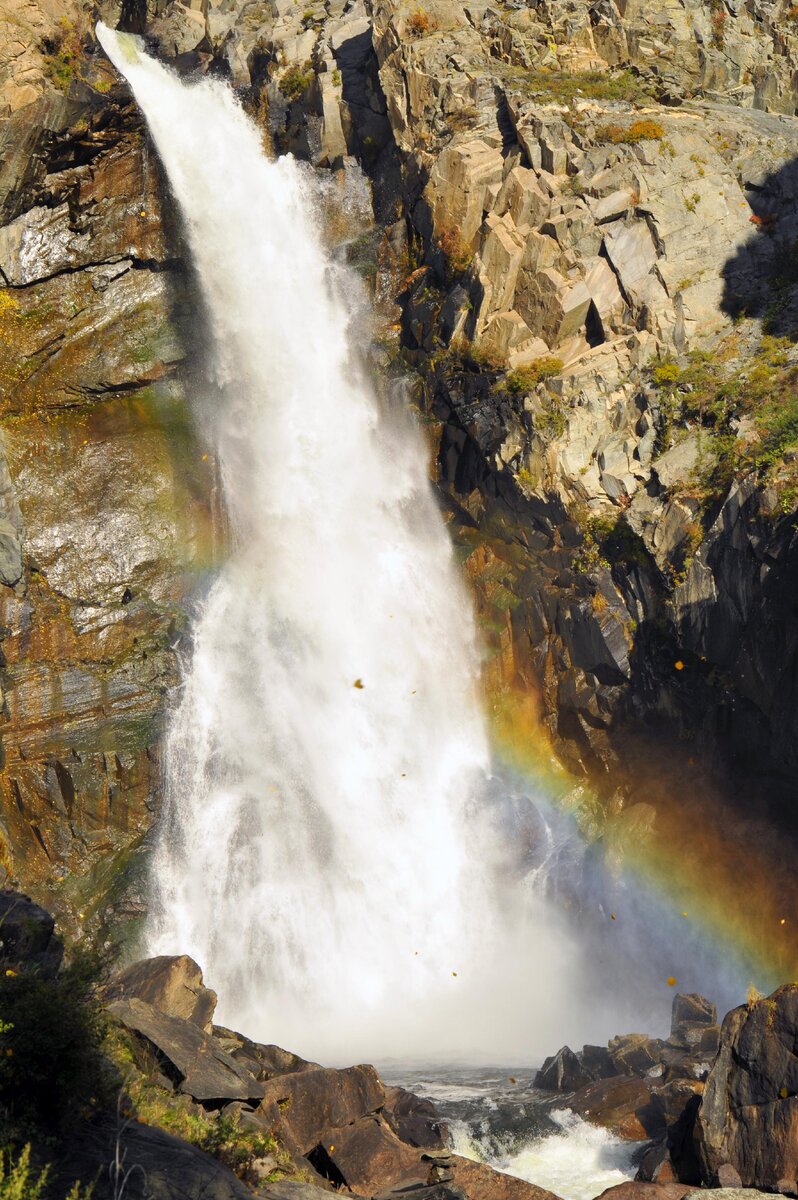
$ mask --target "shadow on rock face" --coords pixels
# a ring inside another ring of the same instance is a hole
[[[752,212],[752,233],[745,245],[727,261],[723,270],[724,287],[721,303],[723,311],[733,317],[747,316],[765,319],[768,333],[798,339],[798,296],[791,296],[791,290],[798,282],[798,158],[773,173],[765,173],[752,163],[747,171],[742,163],[742,181]]]

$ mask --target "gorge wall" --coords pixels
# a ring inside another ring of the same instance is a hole
[[[4,454],[0,564],[4,669],[3,849],[5,869],[79,928],[141,913],[137,876],[158,795],[158,744],[167,696],[175,684],[190,595],[224,535],[214,501],[214,464],[193,433],[187,321],[197,308],[155,159],[132,104],[91,37],[94,16],[146,34],[178,68],[228,75],[274,147],[308,159],[342,185],[359,163],[373,182],[375,228],[349,244],[349,258],[372,283],[383,323],[372,360],[383,377],[408,370],[432,441],[441,501],[474,588],[490,658],[485,672],[501,735],[506,711],[533,697],[534,718],[514,736],[514,751],[542,730],[576,779],[591,785],[573,798],[583,827],[614,846],[652,829],[692,830],[699,807],[717,805],[739,840],[767,845],[764,818],[793,833],[796,825],[796,544],[795,283],[798,23],[783,3],[507,4],[338,0],[301,6],[288,0],[61,5],[3,0],[0,54],[0,325]]]

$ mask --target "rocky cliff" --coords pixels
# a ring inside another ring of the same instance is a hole
[[[94,15],[142,33],[181,71],[217,71],[231,80],[274,148],[307,158],[343,186],[359,164],[372,182],[374,230],[349,244],[351,260],[370,279],[386,327],[373,355],[381,373],[409,372],[433,442],[441,497],[475,591],[490,656],[485,675],[498,713],[534,695],[540,724],[564,763],[600,793],[589,814],[597,830],[649,821],[641,802],[684,815],[713,777],[722,804],[795,830],[796,728],[795,362],[797,26],[792,8],[749,0],[537,5],[339,0],[299,5],[290,0],[126,0],[97,6],[6,3],[0,57],[0,322],[4,456],[0,494],[0,566],[4,669],[3,845],[6,869],[37,889],[58,887],[57,903],[77,924],[139,911],[135,881],[142,840],[158,802],[158,740],[191,592],[221,535],[215,514],[213,466],[191,423],[190,329],[200,320],[155,159],[128,96],[92,40]]]

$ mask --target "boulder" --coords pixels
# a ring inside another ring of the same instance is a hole
[[[557,1200],[555,1194],[522,1179],[497,1171],[485,1164],[466,1159],[458,1155],[452,1155],[455,1187],[462,1188],[469,1200]]]
[[[63,946],[54,931],[54,918],[26,896],[15,891],[3,889],[0,893],[0,963],[11,964],[24,963],[26,967],[36,967],[44,976],[53,977],[58,971],[63,957]]]
[[[289,1145],[294,1146],[303,1154],[311,1152],[330,1130],[339,1129],[381,1109],[385,1101],[385,1090],[373,1066],[361,1065],[340,1070],[317,1068],[280,1076],[269,1080],[262,1087],[262,1098],[258,1111],[268,1118]]]
[[[634,1182],[661,1183],[670,1183],[677,1182],[676,1177],[671,1161],[667,1141],[663,1139],[650,1145],[640,1159]]]
[[[197,963],[186,955],[176,956],[160,956],[133,963],[114,976],[106,991],[108,1001],[138,998],[165,1014],[192,1022],[210,1034],[212,1027],[212,1018],[216,1005],[216,993],[204,986],[202,972]]]
[[[328,1130],[323,1140],[308,1156],[314,1168],[338,1187],[346,1186],[350,1191],[369,1197],[380,1189],[393,1186],[412,1177],[423,1182],[428,1172],[422,1164],[420,1150],[401,1142],[385,1122],[379,1116],[367,1116],[341,1128]]]
[[[719,1048],[720,1029],[717,1023],[717,1013],[715,1005],[699,994],[675,995],[672,1010],[671,1032],[668,1041],[670,1045],[688,1050],[698,1056],[713,1057]]]
[[[616,1074],[644,1075],[653,1067],[657,1066],[661,1060],[663,1043],[658,1039],[653,1039],[643,1034],[634,1033],[613,1038],[608,1045],[609,1056]]]
[[[119,1127],[115,1121],[107,1121],[99,1125],[83,1126],[77,1130],[68,1149],[59,1163],[54,1194],[65,1195],[76,1179],[95,1181],[94,1195],[100,1200],[127,1195],[134,1199],[144,1195],[150,1200],[251,1200],[252,1192],[227,1166],[196,1147],[160,1129],[134,1121],[126,1121]],[[114,1173],[112,1163],[121,1162],[117,1177]]]
[[[615,1073],[607,1047],[585,1044],[579,1055],[582,1065],[594,1080],[611,1077]]]
[[[424,1147],[443,1147],[447,1144],[446,1127],[432,1102],[417,1096],[401,1087],[390,1087],[385,1090],[386,1097],[383,1109],[383,1116],[399,1139],[413,1146]]]
[[[212,1033],[223,1050],[245,1066],[259,1079],[264,1081],[275,1076],[319,1068],[319,1064],[308,1061],[293,1053],[275,1045],[256,1043],[236,1032],[214,1024]]]
[[[161,1061],[166,1074],[182,1092],[207,1105],[216,1106],[226,1101],[241,1100],[257,1103],[264,1095],[264,1085],[258,1082],[251,1073],[224,1052],[216,1039],[206,1034],[191,1021],[167,1015],[141,999],[112,1001],[107,1010],[126,1028],[151,1044]]]
[[[690,1185],[679,1183],[663,1183],[643,1182],[635,1180],[626,1182],[609,1188],[600,1194],[597,1200],[681,1200],[692,1190]]]
[[[660,1115],[652,1114],[651,1107],[652,1096],[648,1087],[640,1080],[627,1076],[619,1075],[590,1084],[578,1090],[570,1102],[570,1107],[581,1116],[610,1130],[620,1137],[629,1140],[643,1140],[664,1131]]]
[[[577,1055],[567,1046],[563,1046],[555,1055],[547,1058],[535,1077],[535,1086],[543,1090],[565,1092],[573,1091],[593,1081],[594,1077],[583,1065]]]
[[[724,1167],[732,1167],[743,1186],[798,1193],[798,988],[798,984],[786,984],[770,996],[732,1010],[722,1022],[720,1050],[709,1074],[692,1135],[704,1184],[718,1185]]]

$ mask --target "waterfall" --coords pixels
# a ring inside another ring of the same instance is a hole
[[[207,352],[208,398],[196,404],[218,463],[231,533],[231,552],[203,602],[194,627],[192,656],[165,745],[165,808],[154,858],[150,951],[194,955],[221,997],[221,1017],[256,1037],[336,1060],[361,1054],[504,1053],[557,1039],[570,978],[564,945],[550,913],[542,930],[534,902],[511,914],[498,891],[483,789],[491,765],[486,727],[478,696],[479,651],[471,609],[427,475],[428,450],[406,413],[380,404],[352,347],[351,314],[338,268],[325,251],[314,217],[311,173],[287,157],[269,161],[258,132],[226,85],[214,80],[187,84],[139,49],[134,39],[99,26],[101,44],[134,91],[179,207],[211,330]]]

